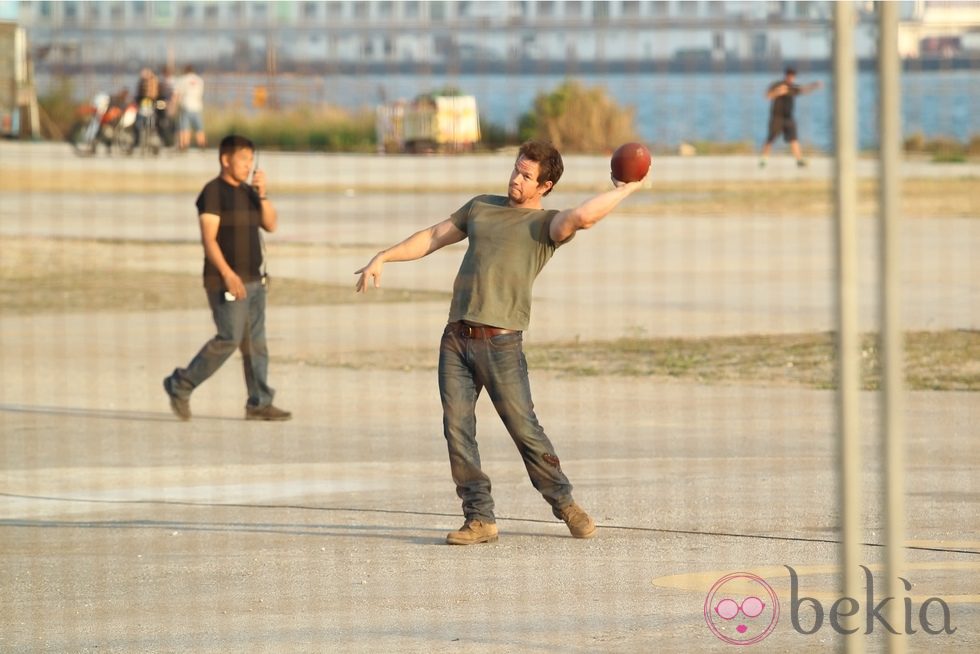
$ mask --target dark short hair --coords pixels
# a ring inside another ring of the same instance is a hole
[[[522,156],[529,160],[539,164],[538,185],[548,181],[552,182],[552,187],[545,194],[549,194],[561,177],[563,172],[563,162],[559,151],[549,142],[541,140],[529,140],[521,145],[518,154],[518,159]]]
[[[797,73],[796,69],[792,67],[787,67],[785,70],[785,75],[796,75]]]
[[[219,147],[219,157],[226,155],[232,156],[238,151],[244,149],[252,150],[254,152],[255,148],[254,143],[249,139],[243,136],[231,134],[224,137],[221,141]]]

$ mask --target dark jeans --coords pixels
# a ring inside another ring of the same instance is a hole
[[[268,355],[265,328],[266,288],[260,281],[245,283],[247,297],[241,300],[229,301],[225,299],[223,291],[207,291],[207,295],[218,334],[206,343],[186,368],[175,370],[172,376],[172,389],[179,397],[188,398],[194,389],[214,374],[229,357],[239,348],[242,353],[245,380],[248,392],[248,406],[261,407],[271,404],[275,391],[267,385]]]
[[[485,387],[497,412],[514,441],[523,459],[532,484],[552,507],[555,514],[572,502],[572,486],[562,471],[554,449],[534,413],[521,333],[502,334],[488,339],[465,338],[447,326],[441,341],[439,364],[439,385],[444,417],[444,433],[447,441],[452,474],[466,519],[478,519],[485,522],[495,522],[490,479],[482,472],[476,434],[475,404],[481,391]]]

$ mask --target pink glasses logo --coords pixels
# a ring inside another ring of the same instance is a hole
[[[710,630],[720,639],[730,644],[739,645],[749,645],[757,643],[765,638],[775,629],[779,615],[779,605],[777,596],[771,587],[762,578],[750,573],[738,572],[726,576],[717,581],[708,593],[704,606],[704,615]]]

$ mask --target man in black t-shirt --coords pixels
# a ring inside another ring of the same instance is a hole
[[[823,86],[819,81],[803,86],[795,84],[796,71],[792,68],[787,68],[783,79],[773,83],[766,92],[766,96],[771,102],[767,138],[761,154],[760,167],[765,167],[773,142],[781,134],[790,147],[798,166],[802,167],[806,165],[799,145],[796,122],[793,114],[796,96],[807,94]]]
[[[218,333],[203,347],[186,368],[178,368],[163,381],[173,412],[182,420],[190,420],[189,397],[193,390],[211,376],[239,348],[242,353],[248,398],[244,416],[250,420],[288,420],[292,415],[272,405],[274,390],[267,385],[268,355],[265,332],[266,279],[263,270],[263,255],[260,228],[272,233],[277,228],[277,212],[268,197],[264,171],[255,169],[251,185],[247,181],[252,170],[255,150],[253,143],[244,137],[232,135],[224,138],[219,147],[220,174],[203,188],[196,202],[205,257],[203,274],[205,290]]]

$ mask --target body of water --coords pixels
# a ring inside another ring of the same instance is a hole
[[[206,104],[213,106],[249,106],[256,86],[267,86],[281,105],[328,103],[354,110],[373,106],[383,100],[406,99],[449,85],[477,98],[483,120],[514,131],[521,115],[531,110],[536,94],[552,90],[568,78],[589,86],[602,86],[620,105],[634,108],[638,134],[646,143],[672,146],[684,141],[761,142],[765,135],[769,104],[763,93],[780,75],[760,73],[650,73],[565,75],[501,74],[444,75],[404,74],[337,75],[321,77],[205,74]],[[944,136],[964,141],[980,133],[980,69],[951,71],[905,72],[902,77],[902,119],[905,136],[920,133],[929,138]],[[797,99],[796,112],[802,143],[827,151],[832,147],[833,94],[832,79],[828,73],[803,73],[798,76],[798,84],[823,81],[823,88]],[[877,78],[872,72],[858,74],[858,111],[860,145],[866,149],[876,144]],[[135,88],[135,80],[118,75],[81,75],[73,82],[79,100],[98,91],[113,91],[122,87]],[[39,73],[39,91],[43,94],[54,81]]]

